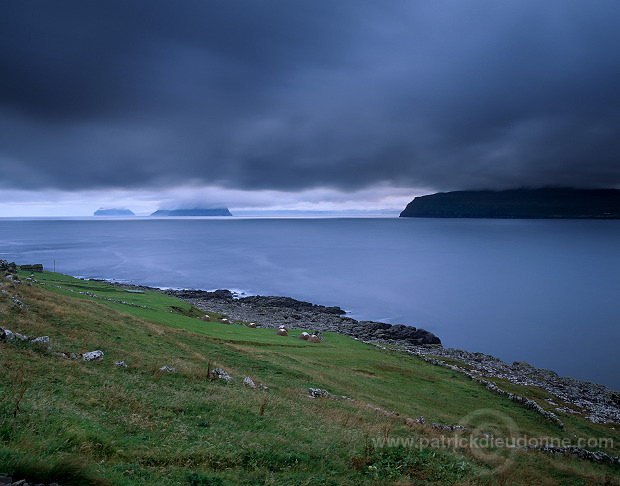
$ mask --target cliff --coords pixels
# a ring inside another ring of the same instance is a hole
[[[612,189],[595,189],[545,188],[543,189],[523,189],[499,191],[457,191],[417,197],[401,212],[400,217],[459,218],[538,218],[561,219],[565,218],[600,219],[620,219],[620,190]]]
[[[151,214],[151,216],[169,216],[173,217],[184,216],[232,216],[228,208],[199,208],[185,209],[163,210],[158,210]]]

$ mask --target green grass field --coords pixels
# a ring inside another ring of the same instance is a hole
[[[133,293],[106,284],[46,272],[35,277],[45,285],[12,284],[6,279],[0,297],[0,325],[28,336],[51,336],[52,351],[28,342],[0,342],[0,472],[38,482],[57,482],[62,485],[193,485],[534,484],[620,484],[618,466],[506,447],[475,447],[471,441],[485,436],[573,441],[610,439],[603,448],[593,445],[586,448],[620,456],[620,433],[609,425],[595,425],[580,417],[557,413],[567,427],[563,430],[534,412],[493,393],[453,371],[429,364],[418,358],[383,350],[334,333],[326,333],[323,344],[311,344],[293,337],[276,336],[273,329],[257,329],[198,320],[205,313],[180,300],[155,292]],[[90,362],[61,358],[52,353],[82,353],[98,349],[105,351],[104,361]],[[236,379],[230,383],[209,380],[209,370],[220,366]],[[518,394],[530,396],[550,410],[543,391],[520,386]],[[449,425],[467,423],[470,428],[462,433],[432,429],[430,422]],[[337,398],[308,398],[307,387],[326,389]],[[241,383],[246,376],[270,389],[251,389]],[[424,416],[428,424],[409,424],[405,418]],[[463,438],[457,447],[443,447],[447,438]],[[13,295],[29,307],[28,311],[13,305]],[[175,367],[176,374],[159,371],[162,366]],[[128,368],[113,365],[122,359]]]

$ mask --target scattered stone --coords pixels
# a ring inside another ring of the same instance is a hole
[[[165,365],[158,369],[160,370],[167,373],[175,373],[177,372],[176,368],[172,367],[167,367],[169,366]],[[125,367],[127,366],[126,364]]]
[[[406,424],[410,425],[413,424],[424,424],[427,422],[426,421],[425,417],[421,416],[420,416],[416,419],[410,418],[406,418],[405,420]]]
[[[69,356],[70,359],[76,359],[79,357],[74,353],[70,353]]]
[[[245,377],[243,381],[243,384],[253,389],[257,388],[257,386],[253,380],[249,377]]]
[[[219,321],[224,324],[229,324],[231,323],[229,319],[224,318]]]
[[[491,391],[506,395],[509,399],[517,401],[534,410],[539,412],[549,420],[561,423],[554,413],[546,411],[533,401],[506,392],[481,377],[497,377],[517,384],[542,388],[562,401],[581,410],[581,412],[561,407],[559,411],[584,414],[589,421],[596,423],[620,423],[620,393],[603,385],[578,380],[568,377],[561,377],[554,372],[549,370],[536,368],[524,362],[507,363],[495,357],[481,353],[474,353],[458,349],[444,348],[440,346],[412,346],[399,343],[404,348],[397,351],[416,355],[430,363],[446,367],[463,374],[476,381],[480,382]],[[446,364],[440,357],[453,359],[464,363],[468,367],[460,367]]]
[[[583,459],[590,460],[596,462],[606,462],[617,465],[620,465],[620,458],[605,453],[601,451],[591,451],[575,446],[560,447],[543,444],[526,445],[525,448],[528,449],[539,450],[545,453],[556,455],[562,454],[571,455]]]
[[[205,315],[201,318],[200,319],[205,322],[209,322],[211,321],[211,317],[209,315]]]
[[[312,398],[337,398],[332,394],[327,391],[327,390],[315,388],[308,388],[309,397]]]
[[[0,341],[12,341],[16,339],[15,334],[11,331],[9,329],[1,328],[0,329]]]
[[[306,332],[302,332],[299,337],[299,339],[306,340],[308,340],[310,336],[310,334]]]
[[[13,302],[13,305],[17,307],[25,310],[29,310],[29,307],[25,304],[19,300],[15,297],[11,297]]]
[[[446,425],[442,424],[432,423],[431,426],[432,428],[440,430],[447,430],[451,431],[462,430],[467,430],[467,428],[461,425]]]
[[[91,362],[92,361],[102,361],[104,357],[104,352],[100,350],[95,350],[95,351],[84,353],[82,356],[83,361]]]
[[[47,346],[50,350],[51,348],[50,343],[51,341],[49,336],[42,336],[40,337],[34,338],[31,342],[34,344],[42,345]]]
[[[114,363],[115,366],[127,368],[129,366],[123,361],[118,361]]]
[[[312,343],[321,343],[322,341],[314,334],[307,338],[307,342]]]
[[[215,368],[211,371],[209,376],[211,380],[217,380],[219,379],[224,380],[228,382],[234,381],[234,380],[227,372],[220,368]]]
[[[252,322],[251,322],[247,324],[247,327],[251,328],[255,328],[257,327],[256,323]]]
[[[288,336],[288,333],[286,329],[282,329],[280,328],[276,331],[276,335],[281,336]]]
[[[388,411],[383,409],[379,407],[374,407],[373,405],[369,404],[367,404],[367,406],[377,412],[387,416],[399,416],[399,413],[394,411]]]

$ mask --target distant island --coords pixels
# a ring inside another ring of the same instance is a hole
[[[151,214],[151,216],[179,217],[186,216],[232,216],[228,208],[201,208],[185,209],[163,210],[158,210]]]
[[[136,216],[130,209],[116,208],[105,209],[101,208],[94,212],[94,216]]]
[[[620,190],[611,189],[543,188],[541,189],[522,189],[498,191],[485,190],[481,191],[456,191],[417,197],[401,212],[400,217],[453,218],[470,218],[577,219],[620,219]]]

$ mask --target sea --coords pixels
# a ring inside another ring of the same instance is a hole
[[[426,329],[440,337],[444,346],[494,355],[508,362],[522,361],[582,380],[598,382],[620,391],[620,221],[584,220],[531,220],[380,218],[182,218],[159,219],[138,217],[130,219],[91,218],[73,219],[0,219],[0,258],[23,264],[42,263],[46,269],[84,278],[97,278],[166,288],[229,289],[244,295],[280,295],[329,306],[338,305],[355,319],[398,323]]]

